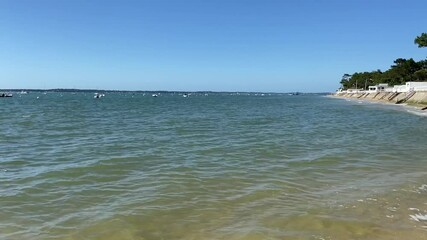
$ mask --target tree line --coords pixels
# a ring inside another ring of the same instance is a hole
[[[394,60],[394,64],[387,70],[383,72],[379,70],[368,72],[356,72],[352,74],[344,74],[341,80],[341,84],[343,89],[355,88],[367,90],[368,86],[377,84],[382,83],[387,83],[390,85],[401,85],[411,81],[418,82],[423,81],[427,81],[427,60],[416,61],[411,58],[409,59],[399,58]],[[418,45],[419,48],[427,47],[427,33],[423,33],[415,38],[414,43]]]

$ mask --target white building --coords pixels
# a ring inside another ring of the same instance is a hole
[[[339,89],[338,92],[353,93],[372,93],[387,92],[404,93],[412,91],[427,91],[427,82],[406,82],[406,84],[404,85],[396,85],[392,87],[387,84],[388,83],[383,83],[373,86],[369,86],[367,91],[366,91],[362,89],[346,89],[348,90]]]
[[[388,84],[386,83],[381,83],[383,84],[379,84],[374,86],[369,86],[368,88],[368,92],[374,93],[375,92],[382,92],[386,91],[387,88],[388,90]]]
[[[427,91],[427,82],[406,82],[406,84],[404,85],[396,85],[392,87],[388,87],[388,84],[379,84],[375,86],[369,86],[369,91],[367,92],[392,92],[405,93],[411,91]]]
[[[427,91],[427,82],[406,82],[406,87],[407,91]]]
[[[363,89],[347,89],[346,92],[349,93],[356,93],[363,92]]]
[[[406,85],[396,85],[394,86],[392,91],[395,92],[401,93],[406,92],[408,92],[408,89]]]

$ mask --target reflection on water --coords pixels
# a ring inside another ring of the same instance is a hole
[[[1,102],[5,118],[1,118],[0,153],[0,237],[8,239],[426,239],[426,182],[426,117],[409,114],[393,106],[352,102],[315,96],[262,95],[192,94],[185,98],[179,95],[162,94],[155,98],[148,94],[110,93],[101,99],[94,99],[92,94],[51,93],[44,95],[31,93],[21,97]]]

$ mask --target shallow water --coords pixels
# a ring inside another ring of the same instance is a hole
[[[156,98],[140,93],[107,93],[104,98],[96,99],[89,93],[32,93],[1,100],[0,137],[0,238],[11,239],[427,239],[427,148],[427,117],[407,113],[408,109],[394,106],[329,98],[315,95],[292,96],[277,94],[231,94],[225,93],[193,94],[186,98],[178,94],[162,94]]]

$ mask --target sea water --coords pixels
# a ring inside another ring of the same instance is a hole
[[[408,113],[407,108],[338,99],[315,95],[303,95],[240,93],[195,93],[185,97],[177,93],[160,93],[158,97],[140,93],[107,93],[104,98],[94,99],[92,93],[49,92],[45,94],[34,92],[0,100],[0,239],[263,239],[427,239],[427,117]]]

